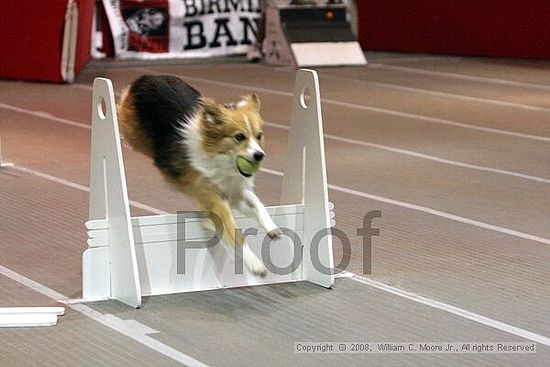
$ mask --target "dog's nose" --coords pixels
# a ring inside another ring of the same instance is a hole
[[[264,158],[265,154],[262,152],[256,151],[258,152],[255,152],[253,156],[254,160],[259,162],[260,161]]]

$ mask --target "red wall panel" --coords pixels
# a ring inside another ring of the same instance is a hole
[[[66,10],[67,0],[0,0],[0,10],[4,16],[0,24],[0,77],[5,78],[55,82],[62,82],[61,71],[61,58],[64,21]],[[79,12],[78,39],[75,67],[77,73],[89,61],[93,0],[77,0]]]
[[[462,0],[458,1],[444,0],[357,0],[359,23],[359,38],[363,48],[372,50],[439,53],[448,54],[535,58],[550,58],[550,0]]]
[[[93,19],[94,0],[76,0],[78,7],[79,13],[78,36],[75,64],[75,75],[77,75],[90,59],[92,23]]]

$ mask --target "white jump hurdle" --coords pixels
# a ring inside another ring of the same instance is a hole
[[[286,204],[267,208],[278,226],[288,228],[297,233],[302,245],[295,248],[291,239],[285,236],[271,243],[268,249],[270,261],[279,269],[289,267],[293,260],[298,264],[293,272],[271,271],[263,280],[251,275],[245,267],[241,275],[235,273],[235,257],[227,247],[218,245],[210,248],[191,248],[178,251],[177,231],[184,219],[176,214],[130,217],[127,189],[112,85],[109,79],[96,78],[93,87],[92,137],[89,221],[85,224],[88,231],[88,248],[83,255],[83,299],[87,301],[117,299],[133,307],[140,307],[142,296],[206,290],[221,288],[306,280],[330,288],[334,282],[332,244],[330,233],[331,214],[328,196],[318,74],[311,70],[299,70],[296,80],[289,139],[289,146],[281,202]],[[185,240],[209,239],[210,235],[201,227],[198,217],[185,219]],[[257,235],[246,237],[251,249],[262,259],[262,244],[265,234],[259,229]],[[256,221],[235,213],[239,228],[258,228]],[[184,252],[185,273],[178,275],[178,255],[181,263]],[[317,233],[319,246],[312,246],[312,241]],[[303,96],[309,92],[309,99]]]

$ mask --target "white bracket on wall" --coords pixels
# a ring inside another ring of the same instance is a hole
[[[0,168],[12,167],[14,164],[10,162],[3,161],[2,152],[2,147],[1,138],[0,141]]]

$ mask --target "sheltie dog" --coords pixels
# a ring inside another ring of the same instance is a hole
[[[237,231],[232,209],[236,209],[247,216],[255,217],[271,239],[280,237],[282,233],[273,221],[263,204],[253,192],[254,175],[242,171],[237,164],[237,158],[241,157],[256,164],[265,158],[264,149],[263,121],[260,115],[260,100],[256,94],[244,96],[236,103],[223,105],[203,96],[195,89],[177,77],[165,75],[156,76],[143,75],[126,88],[117,107],[120,127],[123,136],[133,149],[152,158],[166,180],[178,190],[195,198],[200,209],[206,212],[211,220],[203,223],[206,228],[217,230],[219,236],[232,248],[240,250],[245,265],[253,274],[263,277],[268,273],[263,263],[250,249],[241,233]]]

